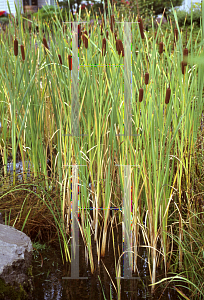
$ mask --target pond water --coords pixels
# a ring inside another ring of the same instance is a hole
[[[122,240],[122,227],[119,223],[117,231],[114,227],[115,256],[113,246],[113,238],[109,227],[105,257],[100,259],[100,264],[98,265],[96,245],[92,235],[92,247],[95,270],[93,275],[91,271],[87,253],[80,233],[79,240],[79,277],[88,277],[88,279],[62,279],[62,277],[71,277],[71,263],[67,263],[63,264],[61,256],[60,249],[45,247],[45,250],[39,250],[40,254],[34,250],[33,261],[34,289],[34,300],[59,299],[59,300],[70,299],[110,299],[110,292],[112,299],[119,299],[116,289],[118,291],[116,276],[115,267],[122,252],[123,245]],[[120,279],[119,287],[120,291],[121,299],[148,299],[175,300],[179,299],[178,294],[174,288],[173,284],[165,288],[165,283],[162,287],[157,286],[155,294],[151,296],[151,287],[149,287],[150,282],[147,252],[145,247],[139,247],[137,265],[137,274],[131,275],[138,278],[128,280]],[[21,181],[23,171],[22,162],[18,162],[16,166],[16,171]],[[8,163],[7,168],[12,178],[13,167],[13,163]],[[165,274],[157,274],[157,281],[161,280]],[[140,233],[140,245],[145,246],[142,237]],[[123,269],[123,257],[120,262],[121,271]],[[71,254],[71,241],[69,246]],[[41,266],[42,261],[41,254],[43,259],[43,265]],[[34,243],[36,249],[37,247]]]
[[[112,238],[109,239],[109,244],[107,244],[106,254],[104,258],[101,258],[99,266],[97,262],[96,246],[92,238],[92,245],[95,269],[94,274],[91,274],[89,262],[87,261],[84,245],[80,235],[79,240],[80,249],[79,256],[79,277],[88,277],[88,279],[62,279],[62,277],[71,277],[71,264],[69,263],[62,264],[61,255],[59,250],[51,248],[41,252],[43,259],[43,265],[41,268],[41,257],[36,250],[33,260],[34,289],[35,299],[37,300],[50,299],[56,299],[61,300],[66,299],[101,299],[110,299],[110,291],[111,293],[112,299],[119,299],[115,289],[117,289],[117,285],[115,269],[115,260],[118,264],[118,254],[117,249],[119,245],[120,253],[122,253],[122,227],[118,225],[118,234],[114,228],[118,243],[116,248],[115,246],[116,256],[114,254]],[[172,286],[167,288],[163,291],[161,288],[156,290],[155,295],[151,296],[151,289],[148,285],[150,284],[149,277],[149,270],[148,266],[146,248],[139,248],[139,253],[137,265],[139,274],[132,275],[138,278],[128,280],[120,279],[120,291],[121,299],[152,299],[175,300],[179,299],[178,294]],[[121,261],[121,270],[123,270],[123,258]]]

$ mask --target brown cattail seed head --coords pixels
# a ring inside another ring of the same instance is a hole
[[[124,57],[124,47],[122,50],[122,57]]]
[[[43,38],[43,44],[45,47],[46,48],[49,50],[49,48],[47,44],[46,38]]]
[[[170,99],[171,91],[171,89],[169,88],[167,88],[166,93],[165,103],[168,104]]]
[[[103,35],[103,24],[101,24],[101,35]]]
[[[106,31],[106,36],[108,40],[108,33],[109,35],[108,31]]]
[[[85,38],[84,34],[88,32],[86,31],[84,31],[82,37],[83,44],[85,44]]]
[[[69,67],[70,72],[72,69],[72,56],[70,55],[68,55]]]
[[[138,19],[139,24],[140,34],[141,34],[141,38],[144,39],[144,34],[143,27],[143,23],[141,18]]]
[[[120,55],[123,49],[123,45],[121,40],[119,38],[118,43],[118,54]]]
[[[86,50],[88,47],[88,38],[84,36],[87,35],[88,37],[87,31],[85,31],[83,37],[83,42],[85,46]]]
[[[113,33],[114,27],[114,15],[112,15],[111,18],[111,30]]]
[[[107,39],[103,38],[102,45],[102,55],[104,56],[106,52],[106,40]]]
[[[149,73],[145,73],[145,84],[147,85],[149,81]]]
[[[182,72],[183,76],[184,74],[185,62],[184,64],[183,60],[181,63]]]
[[[58,56],[61,66],[62,64],[62,59],[60,54],[58,54]]]
[[[143,98],[143,88],[140,88],[139,91],[139,102],[142,102]]]
[[[14,43],[14,55],[17,56],[18,56],[18,42],[15,38]]]
[[[183,51],[183,57],[185,66],[187,66],[187,60],[188,54],[188,50],[186,47]]]
[[[159,53],[162,54],[163,52],[163,42],[160,42],[159,45]]]
[[[81,25],[78,25],[78,34],[80,40],[81,37]]]
[[[21,45],[21,50],[22,60],[25,61],[25,56],[24,47],[25,46]]]
[[[175,43],[178,39],[178,29],[176,27],[174,30],[174,41]]]

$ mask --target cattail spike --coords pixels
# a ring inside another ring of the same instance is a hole
[[[182,61],[181,63],[182,73],[184,76],[185,63]]]
[[[142,102],[143,98],[143,88],[140,88],[139,91],[139,102]]]
[[[87,31],[85,31],[83,37],[83,42],[85,46],[86,50],[88,47],[88,39],[89,38],[85,37],[85,35],[88,36],[88,35]]]
[[[143,23],[141,18],[138,19],[139,24],[140,34],[141,34],[141,38],[144,39],[144,34],[143,27]]]
[[[47,43],[46,38],[43,38],[43,43],[44,47],[48,49],[49,50],[48,44]]]
[[[187,66],[188,50],[186,47],[183,51],[183,61],[185,66]]]
[[[122,57],[124,57],[124,47],[122,50]]]
[[[18,56],[18,42],[16,38],[14,41],[14,55],[17,56]]]
[[[81,33],[82,35],[81,30],[81,25],[78,25],[78,48],[80,48],[81,44]]]
[[[112,15],[111,18],[111,30],[113,33],[114,27],[114,15]]]
[[[159,53],[162,54],[163,52],[163,42],[160,42],[159,45]]]
[[[168,104],[170,99],[171,91],[171,89],[169,88],[167,88],[166,93],[165,103]]]
[[[108,35],[109,35],[108,31],[106,31],[106,36],[108,40]]]
[[[24,47],[25,46],[21,45],[21,50],[22,60],[25,61],[25,56]]]
[[[118,54],[120,55],[123,49],[123,45],[121,40],[119,38],[118,43]]]
[[[147,85],[149,81],[149,73],[145,73],[145,84]]]
[[[69,67],[70,72],[72,69],[72,56],[70,55],[68,55]]]
[[[60,54],[58,54],[58,56],[61,66],[62,64],[62,59]]]
[[[106,52],[106,40],[107,39],[103,38],[102,45],[102,55],[104,56]]]

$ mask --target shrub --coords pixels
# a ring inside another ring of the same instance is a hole
[[[177,15],[178,21],[179,26],[187,25],[187,26],[191,25],[191,12],[189,12],[182,10],[178,10],[176,11]],[[193,12],[192,21],[196,26],[200,26],[200,18],[202,15],[202,14],[201,10],[197,9],[196,8]],[[172,21],[175,22],[175,18],[174,17],[173,12],[171,12],[170,15]],[[185,20],[186,18],[186,22]]]

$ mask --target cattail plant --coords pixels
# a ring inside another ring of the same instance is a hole
[[[78,47],[82,46],[81,45],[81,36],[82,34],[81,29],[81,25],[78,25]]]
[[[124,47],[122,50],[122,57],[124,57]]]
[[[113,33],[114,29],[114,15],[112,15],[111,18],[111,30]]]
[[[22,60],[25,61],[25,56],[24,47],[25,46],[21,45],[21,50]]]
[[[108,31],[106,31],[106,37],[108,40],[108,35],[109,35]]]
[[[115,45],[119,48],[117,50],[119,55],[120,55],[123,49],[123,45],[121,40],[119,38],[118,42],[119,43]]]
[[[162,54],[163,52],[163,42],[160,42],[159,45],[159,53]]]
[[[145,84],[147,85],[149,81],[149,73],[147,71],[145,74]]]
[[[166,91],[165,103],[168,104],[170,99],[171,91],[170,87],[169,89],[168,87]]]
[[[186,47],[183,51],[183,60],[184,66],[187,66],[187,60],[188,54],[188,50]]]
[[[85,31],[83,36],[83,43],[84,43],[86,49],[88,48],[88,38],[86,36],[88,36],[87,31]],[[87,35],[85,36],[85,35]]]
[[[16,38],[14,41],[14,55],[17,56],[18,56],[18,42]]]
[[[46,38],[43,38],[43,43],[44,47],[48,49],[49,50],[48,44],[47,43]]]
[[[69,67],[70,72],[72,69],[72,56],[70,55],[68,55]]]
[[[101,24],[101,35],[103,35],[103,24]]]
[[[141,34],[141,38],[144,39],[144,34],[143,27],[143,23],[141,18],[138,19],[139,24],[140,34]]]
[[[139,102],[142,102],[143,98],[143,88],[140,88],[139,91]]]
[[[185,66],[188,64],[185,65],[184,61],[181,62],[182,73],[184,76],[184,72]]]
[[[106,52],[106,40],[107,39],[103,38],[102,45],[102,56],[104,56]]]
[[[58,54],[58,56],[61,66],[62,64],[62,59],[60,54]]]
[[[117,40],[117,33],[113,34],[115,35],[115,40]]]

